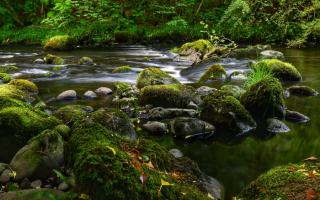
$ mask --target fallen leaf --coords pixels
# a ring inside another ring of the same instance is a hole
[[[147,162],[149,163],[144,163],[144,165],[145,165],[150,169],[155,169],[155,168],[151,161]]]
[[[171,186],[174,185],[162,179],[161,180],[161,186]]]
[[[135,161],[133,161],[132,164],[134,168],[141,172],[142,170],[141,164],[139,162]]]
[[[306,190],[306,195],[307,199],[306,197],[307,200],[312,200],[316,199],[316,194],[314,190],[310,188]]]
[[[114,155],[116,155],[116,150],[113,148],[109,146],[106,147],[111,150]]]

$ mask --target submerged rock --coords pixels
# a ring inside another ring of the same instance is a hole
[[[162,85],[175,84],[179,84],[180,82],[176,79],[169,75],[168,73],[161,70],[157,68],[149,68],[145,69],[141,72],[140,73],[137,80],[137,87],[140,89],[146,86],[155,85]]]
[[[68,90],[66,91],[65,91],[61,93],[57,96],[57,100],[75,100],[77,97],[77,92],[74,90]]]
[[[200,78],[198,82],[200,83],[204,83],[211,82],[215,80],[222,80],[226,78],[227,76],[227,74],[225,70],[222,66],[218,64],[215,64],[213,65],[207,69],[207,70]]]
[[[310,121],[310,118],[298,112],[294,111],[286,110],[285,116],[285,120],[290,122],[297,123],[306,123]]]
[[[302,77],[300,73],[293,65],[289,63],[283,62],[277,59],[264,59],[266,60],[262,60],[253,65],[253,68],[264,68],[270,70],[271,70],[272,73],[274,77],[278,78],[280,81],[284,82],[291,81],[295,82],[303,80],[302,79]]]
[[[32,62],[35,64],[45,64],[45,61],[43,59],[39,58],[35,60]]]
[[[113,72],[111,73],[124,73],[132,71],[131,67],[128,65],[127,66],[123,66],[117,67],[111,71]]]
[[[284,58],[284,54],[281,52],[273,50],[267,50],[260,52],[260,58],[263,59],[278,59],[283,60]]]
[[[221,92],[217,92],[217,93],[210,95],[204,99],[204,102],[202,106],[202,110],[200,115],[201,119],[210,123],[216,127],[218,132],[228,133],[234,135],[248,133],[256,128],[256,124],[249,113],[240,103],[237,99],[232,96],[229,96]]]
[[[20,180],[24,178],[29,178],[32,180],[39,178],[43,178],[47,177],[51,175],[53,169],[58,169],[64,160],[64,142],[62,138],[58,132],[51,130],[46,130],[39,135],[33,138],[21,149],[17,152],[10,163],[10,167],[16,172],[16,179]]]
[[[82,65],[93,65],[94,63],[92,58],[88,57],[83,57],[79,60],[79,64]]]
[[[271,46],[269,45],[263,45],[257,44],[259,45],[249,46],[244,48],[240,48],[236,49],[235,50],[231,52],[231,56],[232,55],[239,57],[243,57],[254,56],[258,57],[261,52],[267,50],[271,50]]]
[[[156,108],[152,108],[152,109],[148,111],[148,119],[157,119],[155,120],[168,119],[178,117],[196,117],[198,114],[197,110],[189,109],[167,108],[157,107]]]
[[[283,95],[283,89],[281,83],[275,78],[266,78],[268,79],[263,79],[249,87],[249,89],[241,96],[240,101],[244,106],[250,113],[254,119],[258,121],[262,121],[268,118],[273,118],[284,119],[284,109],[285,107]]]
[[[290,95],[299,96],[317,96],[319,93],[315,90],[310,87],[306,86],[292,86],[287,89],[289,91]]]
[[[178,117],[180,118],[176,118],[171,121],[170,122],[170,131],[175,137],[183,139],[207,139],[213,135],[215,130],[214,126],[208,123],[203,121],[196,118]]]
[[[167,133],[168,131],[167,125],[164,123],[156,121],[148,121],[148,122],[142,125],[142,128],[146,131],[152,134],[157,135],[162,135]]]

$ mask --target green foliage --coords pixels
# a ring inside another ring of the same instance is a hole
[[[254,68],[253,71],[249,72],[247,79],[244,84],[244,88],[248,89],[249,88],[253,85],[264,79],[269,79],[273,77],[273,75],[270,68],[263,66],[262,67]]]

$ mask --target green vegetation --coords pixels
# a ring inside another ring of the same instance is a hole
[[[172,77],[166,72],[165,72],[158,68],[148,68],[146,69],[145,69],[141,72],[140,73],[137,80],[137,87],[140,89],[146,86],[155,85],[175,84],[179,84],[180,82],[176,79]]]
[[[111,71],[113,72],[111,73],[124,73],[132,71],[131,67],[127,65],[128,66],[123,66],[117,67]]]
[[[8,74],[4,73],[0,73],[0,79],[3,83],[7,83],[10,82],[11,78],[12,77]]]
[[[21,43],[30,44],[43,44],[50,38],[57,36],[69,36],[75,44],[102,44],[114,42],[167,41],[187,41],[204,38],[214,41],[217,36],[226,36],[237,41],[272,42],[279,42],[286,43],[290,46],[297,47],[303,46],[307,42],[319,42],[320,33],[320,3],[316,0],[287,1],[253,0],[196,0],[168,1],[164,0],[158,1],[130,1],[126,0],[120,1],[109,0],[90,1],[70,0],[66,1],[54,0],[39,0],[33,1],[29,0],[22,2],[15,0],[11,1],[5,0],[0,7],[0,43],[5,44]]]
[[[71,48],[72,43],[71,40],[70,36],[66,35],[59,35],[48,39],[45,43],[44,45],[44,49],[49,50],[47,49],[58,50],[62,50]]]

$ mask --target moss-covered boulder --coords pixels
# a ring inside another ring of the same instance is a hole
[[[201,184],[200,178],[201,172],[195,163],[185,158],[177,159],[172,156],[166,149],[151,141],[142,139],[136,142],[132,142],[121,138],[111,133],[104,127],[89,120],[81,121],[74,129],[70,140],[67,146],[67,160],[68,166],[72,168],[76,177],[77,189],[88,195],[93,199],[190,199],[194,200],[203,199],[210,199]],[[175,176],[178,172],[179,176]]]
[[[178,80],[171,76],[167,73],[157,68],[148,68],[146,69],[145,69],[141,72],[140,73],[137,80],[137,87],[140,89],[146,86],[155,85],[161,85],[174,84],[178,84],[180,83]]]
[[[0,73],[5,73],[14,72],[18,70],[19,68],[15,66],[9,65],[7,66],[0,66]]]
[[[221,80],[226,78],[227,74],[225,70],[222,66],[218,64],[215,64],[213,65],[207,69],[207,70],[200,78],[198,82],[201,83],[205,83],[210,82],[216,80]]]
[[[137,136],[133,127],[133,125],[130,120],[128,116],[123,112],[119,110],[115,109],[100,109],[91,114],[91,119],[94,121],[102,125],[108,129],[128,139],[132,139],[133,140],[137,138]]]
[[[17,152],[10,163],[10,167],[16,172],[15,180],[20,180],[24,178],[28,178],[34,180],[39,178],[43,178],[47,177],[51,175],[53,169],[58,169],[63,162],[64,158],[64,142],[62,137],[57,131],[51,130],[47,130],[36,136],[28,141],[26,145]]]
[[[273,118],[284,119],[284,111],[285,105],[283,95],[283,89],[281,84],[278,79],[271,77],[272,78],[267,78],[260,81],[254,84],[241,96],[240,101],[244,106],[258,122],[269,118]]]
[[[79,105],[66,105],[68,106],[64,106],[55,111],[54,111],[53,115],[62,120],[64,123],[72,125],[74,122],[84,117],[89,113],[93,111],[93,108],[89,106]]]
[[[0,81],[4,83],[6,83],[10,82],[11,78],[11,76],[9,74],[5,73],[0,73]]]
[[[65,61],[64,60],[63,58],[50,54],[47,54],[44,58],[45,63],[47,64],[62,65],[63,65]]]
[[[319,199],[320,197],[319,190],[320,192],[320,180],[319,171],[320,165],[319,161],[315,161],[310,159],[311,160],[304,163],[284,165],[286,166],[280,166],[270,170],[259,177],[248,186],[240,193],[239,198],[244,200],[267,199]]]
[[[306,86],[292,86],[288,88],[287,91],[289,91],[290,95],[297,96],[317,96],[319,93],[314,89],[310,87]]]
[[[28,92],[30,94],[37,94],[39,91],[37,86],[33,82],[23,79],[14,79],[9,82],[9,85],[12,85],[16,87],[17,89]]]
[[[35,110],[27,106],[21,106],[19,107],[6,107],[0,110],[0,144],[2,148],[0,152],[0,160],[7,160],[11,158],[17,150],[23,146],[29,139],[45,130],[53,127],[61,123],[59,120],[54,117],[50,116],[44,112]],[[13,101],[10,103],[18,103]]]
[[[279,80],[285,82],[290,81],[294,82],[303,80],[302,79],[302,77],[300,73],[292,64],[281,61],[277,59],[264,59],[266,60],[262,60],[253,65],[253,68],[265,68],[271,70],[272,73],[274,77],[278,78]]]
[[[201,100],[195,95],[195,91],[192,87],[184,85],[176,84],[172,84],[174,85],[157,85],[147,86],[142,89],[140,94],[139,101],[141,105],[145,105],[150,104],[157,107],[174,108],[186,108],[190,103],[191,102],[197,103]]]
[[[124,66],[121,66],[117,67],[111,71],[113,72],[111,73],[124,73],[132,71],[131,67],[128,65]]]
[[[47,49],[56,50],[63,50],[72,48],[72,40],[70,36],[66,35],[58,35],[53,37],[52,37],[47,40],[44,45],[44,49],[49,50]]]
[[[200,115],[201,119],[210,123],[216,127],[218,132],[223,133],[229,133],[230,135],[234,135],[248,133],[256,128],[256,124],[255,122],[249,113],[240,103],[237,99],[222,92],[216,92],[218,93],[211,94],[205,98]]]
[[[236,98],[236,99],[240,99],[241,95],[245,93],[245,90],[242,88],[236,85],[225,85],[221,87],[220,90],[227,94]]]
[[[93,59],[89,57],[83,57],[79,60],[79,64],[82,65],[93,65],[94,63]]]
[[[196,63],[214,56],[218,56],[223,54],[227,49],[213,45],[209,40],[208,40],[201,39],[196,41],[183,44],[181,47],[173,49],[172,51],[179,54],[179,56],[185,59],[190,60]]]

